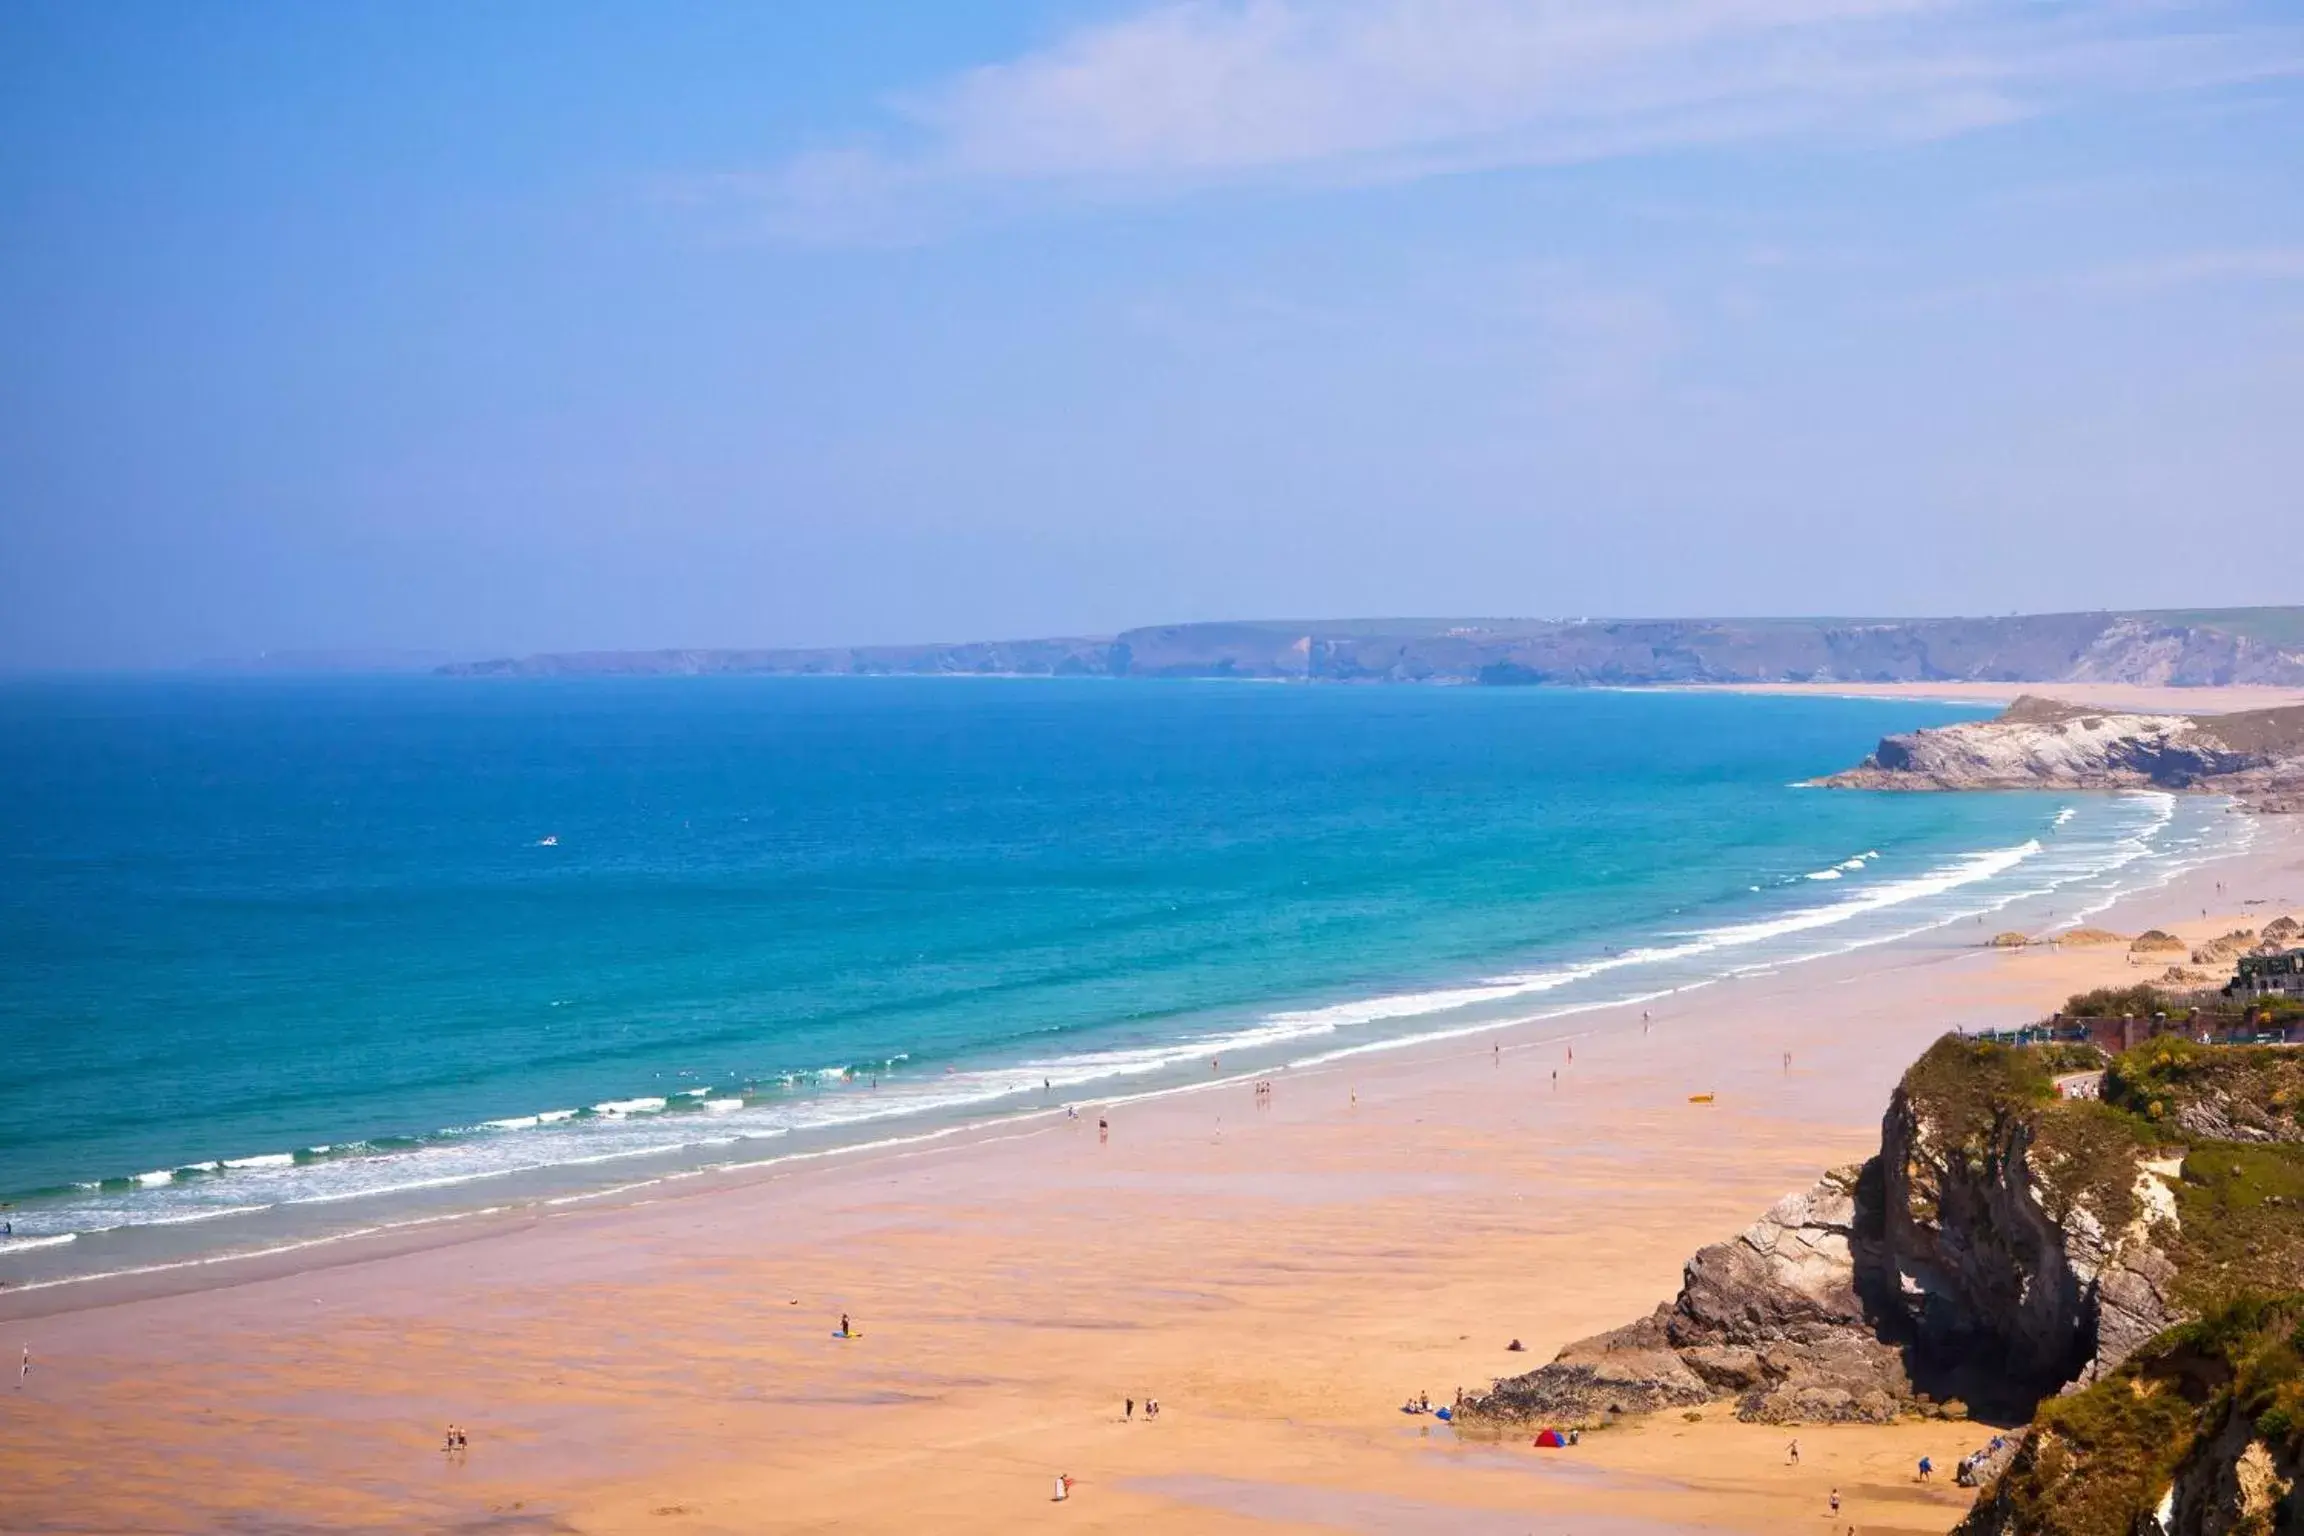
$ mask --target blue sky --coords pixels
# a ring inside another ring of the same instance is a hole
[[[2293,563],[2252,557],[2247,540],[2304,518],[2304,19],[2289,5],[2203,0],[1362,0],[1064,4],[83,4],[17,0],[0,21],[0,666],[140,666],[285,650],[400,648],[477,655],[572,647],[830,643],[1083,632],[1188,618],[1370,614],[1922,613],[2299,600]]]

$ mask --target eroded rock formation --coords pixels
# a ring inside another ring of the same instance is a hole
[[[1888,1421],[1922,1403],[1956,1399],[2022,1415],[2037,1398],[2097,1377],[2178,1316],[2166,1290],[2173,1270],[2159,1243],[2175,1211],[2161,1181],[2173,1172],[2133,1144],[2099,1144],[2084,1121],[2043,1123],[2030,1090],[1993,1077],[2004,1054],[1948,1037],[1905,1076],[1884,1120],[1880,1155],[1784,1200],[1736,1238],[1701,1249],[1686,1266],[1679,1296],[1639,1323],[1569,1345],[1550,1365],[1502,1382],[1470,1404],[1471,1417],[1591,1425],[1622,1415],[1729,1400],[1746,1421]]]
[[[1816,781],[1828,787],[1915,790],[2047,788],[2188,790],[2232,793],[2263,812],[2290,808],[2304,790],[2304,707],[2201,716],[2108,712],[2026,695],[1996,718],[1888,736],[1860,766]]]

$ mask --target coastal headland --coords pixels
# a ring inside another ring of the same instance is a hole
[[[970,1134],[445,1224],[396,1249],[338,1244],[264,1270],[122,1280],[0,1297],[0,1342],[33,1352],[24,1385],[0,1403],[0,1483],[8,1531],[1008,1531],[1052,1526],[1163,1531],[1779,1531],[1821,1519],[1836,1488],[1845,1521],[1866,1532],[1946,1532],[1968,1509],[1967,1490],[1912,1480],[1919,1455],[1949,1466],[1982,1431],[1937,1419],[1800,1428],[1739,1423],[1722,1409],[1654,1414],[1542,1453],[1518,1437],[1469,1437],[1399,1408],[1404,1397],[1482,1390],[1673,1297],[1692,1251],[1736,1234],[1781,1197],[1875,1151],[1891,1090],[1909,1062],[1945,1029],[2020,1025],[2084,988],[2150,979],[2123,946],[1989,947],[1983,923],[1705,987],[1663,1001],[1409,1047],[1276,1074],[1268,1097],[1216,1070],[1203,1087],[1000,1124]],[[2124,934],[2158,926],[2190,945],[2304,906],[2304,836],[2294,818],[2260,817],[2247,852],[2193,869],[2089,919]],[[468,1451],[440,1451],[447,1423],[468,1431]],[[1069,1501],[1051,1503],[1057,1473],[1078,1480]]]
[[[2068,684],[2092,688],[2231,688],[2304,692],[2304,607],[1925,618],[1447,618],[1285,619],[1152,625],[1100,636],[807,648],[688,648],[550,653],[462,662],[439,668],[444,674],[469,677],[861,675],[882,676],[1065,676],[1498,686],[1792,685],[1838,689],[1940,684],[1988,688],[2015,682]]]
[[[2232,795],[2258,812],[2304,811],[2304,705],[2216,713],[2116,710],[2025,694],[1993,719],[1961,722],[1886,737],[1861,765],[1814,781],[1822,787],[1897,790],[2091,790],[2152,789]]]

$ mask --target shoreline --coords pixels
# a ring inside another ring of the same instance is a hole
[[[2008,682],[1944,681],[1874,683],[1852,682],[1711,683],[1644,685],[1634,691],[1666,691],[1918,701],[1975,706],[2005,706],[2029,694],[2122,713],[2220,714],[2304,705],[2304,689],[2265,684],[2167,685],[2100,682]]]
[[[1624,1009],[1676,1006],[1757,971],[1775,972],[1868,956],[1873,964],[1898,965],[1905,950],[1932,952],[1949,941],[1968,914],[1935,915],[1917,928],[1847,937],[1833,920],[1808,922],[1848,903],[1803,900],[1776,913],[1634,941],[1629,948],[1538,961],[1534,972],[1423,982],[1424,991],[1378,992],[1339,1003],[1263,1013],[1217,1037],[1167,1042],[1176,1063],[1065,1086],[1053,1100],[1014,1086],[970,1104],[903,1110],[793,1133],[753,1133],[743,1153],[716,1139],[441,1181],[472,1202],[458,1209],[430,1203],[459,1195],[410,1184],[423,1204],[392,1205],[394,1190],[380,1193],[369,1221],[346,1230],[286,1231],[258,1245],[189,1250],[86,1274],[48,1274],[0,1287],[0,1322],[108,1304],[112,1298],[179,1294],[475,1240],[484,1234],[526,1226],[568,1207],[599,1207],[731,1187],[823,1162],[894,1155],[1032,1133],[1076,1108],[1090,1115],[1182,1094],[1221,1091],[1276,1072],[1297,1072],[1539,1029],[1548,1040],[1573,1039]],[[1928,869],[1855,894],[1853,902],[1961,874],[1936,895],[1945,896],[1977,877],[1973,865],[1991,849],[1933,856]],[[1245,1043],[1274,1024],[1364,1010],[1368,1018]],[[1981,915],[2040,905],[2039,895],[1979,892]],[[2196,860],[2170,849],[2155,856],[2160,868],[2142,889],[2175,877]],[[631,1176],[586,1187],[582,1169],[629,1159]],[[237,1208],[259,1219],[293,1220],[295,1201]],[[1197,1076],[1200,1051],[1209,1049],[1239,1064],[1211,1077]],[[1619,977],[1610,996],[1577,997],[1577,986],[1603,976]],[[1822,947],[1805,953],[1763,953],[1779,938],[1798,945],[1806,932]],[[181,1219],[157,1228],[165,1239],[198,1222]],[[1873,910],[1901,922],[1901,901]],[[1709,955],[1688,973],[1673,958]],[[1390,1018],[1410,1022],[1404,1033],[1384,1032]],[[2056,924],[2068,927],[2090,911],[2085,905]],[[984,1075],[1039,1072],[1012,1064]],[[2078,882],[2114,878],[2114,864]],[[2175,815],[2175,800],[2161,796],[2168,807],[2156,829]],[[342,1200],[314,1202],[338,1210]]]
[[[1811,1516],[1829,1479],[1866,1532],[1946,1530],[1961,1501],[1908,1490],[1908,1451],[1958,1448],[1944,1424],[1801,1432],[1807,1464],[1784,1470],[1774,1428],[1670,1419],[1588,1437],[1573,1459],[1536,1462],[1523,1446],[1462,1444],[1396,1412],[1401,1392],[1480,1385],[1667,1300],[1689,1251],[1741,1228],[1784,1191],[1871,1149],[1887,1088],[1921,1046],[1950,1026],[2022,1022],[2097,979],[2141,980],[2124,955],[1933,944],[1865,950],[1719,984],[1667,1005],[1644,1032],[1638,1005],[1280,1072],[1265,1108],[1238,1081],[1191,1084],[1113,1111],[1109,1143],[1084,1121],[998,1127],[997,1134],[593,1203],[449,1243],[183,1292],[78,1306],[7,1325],[36,1351],[30,1391],[6,1404],[7,1479],[28,1529],[196,1530],[259,1515],[309,1528],[449,1528],[483,1520],[589,1532],[852,1528],[1006,1530],[1039,1521],[1054,1470],[1082,1478],[1071,1512],[1143,1529],[1237,1532],[1331,1528],[1339,1498],[1374,1500],[1412,1523],[1464,1530],[1538,1509],[1590,1529],[1766,1531]],[[2201,934],[2261,897],[2304,912],[2304,828],[2263,818],[2253,848],[2122,899],[2099,924]],[[431,1448],[446,1420],[471,1427],[475,1450],[453,1465]],[[1157,1426],[1122,1422],[1120,1396],[1161,1397]],[[861,1340],[825,1339],[841,1312],[859,1320]]]

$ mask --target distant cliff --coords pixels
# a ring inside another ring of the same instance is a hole
[[[2304,810],[2304,707],[2197,716],[2114,712],[2025,696],[1998,717],[1888,736],[1860,766],[1817,781],[1826,787],[1916,790],[2153,788],[2231,793],[2263,810]]]
[[[828,649],[702,649],[548,654],[443,667],[444,674],[475,676],[766,674],[773,675],[1072,675],[1505,685],[1784,682],[2078,681],[2186,685],[2265,684],[2304,687],[2304,608],[1898,620],[1827,619],[1641,620],[1400,619],[1202,623],[1140,628],[1114,636]]]

